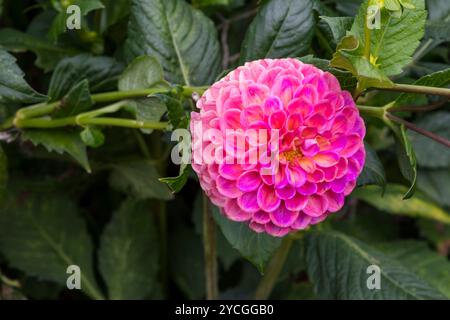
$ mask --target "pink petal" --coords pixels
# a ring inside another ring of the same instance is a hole
[[[257,195],[257,200],[258,204],[263,211],[270,212],[276,210],[279,206],[281,202],[281,201],[276,195],[273,187],[263,184],[259,187]]]
[[[229,198],[235,198],[239,197],[242,193],[237,187],[236,185],[236,181],[226,179],[221,176],[219,176],[216,181],[217,188],[220,193],[225,196]]]
[[[255,232],[257,233],[261,233],[265,231],[265,226],[262,224],[260,224],[256,222],[251,221],[249,225],[250,229],[251,229]]]
[[[270,222],[265,225],[265,229],[267,233],[273,236],[280,237],[282,237],[288,233],[289,233],[290,229],[291,228],[283,228],[276,226],[272,223],[271,224]]]
[[[237,198],[237,202],[240,208],[245,211],[248,212],[254,213],[260,210],[257,200],[257,192],[255,191],[253,192],[249,192],[245,193],[239,197]]]
[[[226,164],[222,163],[224,164],[219,164],[219,173],[221,176],[230,180],[236,180],[242,174],[243,170],[241,165],[239,164]]]
[[[243,109],[240,115],[240,121],[242,125],[247,126],[253,123],[256,123],[264,120],[264,114],[262,108],[258,105],[249,105],[251,106],[247,106],[244,110]]]
[[[265,224],[269,222],[270,220],[270,218],[269,213],[261,210],[253,214],[252,220],[260,224]]]
[[[286,171],[285,169],[286,177],[288,182],[292,187],[297,188],[301,186],[305,183],[306,180],[306,176],[302,169],[296,167],[286,166]]]
[[[286,122],[286,129],[289,131],[293,131],[299,128],[302,123],[302,118],[300,114],[299,113],[295,113],[289,115]]]
[[[295,98],[300,97],[309,102],[313,104],[315,104],[316,103],[318,99],[318,95],[316,90],[315,87],[309,84],[306,84],[306,85],[300,88],[295,92],[294,97]]]
[[[303,212],[308,215],[312,217],[317,217],[323,214],[327,211],[328,207],[328,202],[326,198],[322,196],[318,195],[313,195],[308,198],[308,201],[306,205],[303,209]]]
[[[327,198],[328,204],[328,210],[331,212],[336,212],[340,210],[343,207],[344,203],[344,195],[341,193],[336,193],[330,190],[323,195],[323,196]]]
[[[281,199],[287,200],[285,199],[291,199],[296,193],[296,189],[290,186],[291,185],[286,185],[285,187],[281,188],[275,190],[276,195]]]
[[[301,187],[297,189],[298,192],[303,195],[311,195],[315,193],[316,193],[317,189],[317,185],[309,182],[305,182]]]
[[[298,230],[303,230],[307,228],[308,227],[311,220],[311,217],[302,213],[301,212],[295,221],[290,227],[293,229]]]
[[[291,225],[297,218],[300,212],[296,211],[291,211],[287,209],[283,206],[281,206],[276,210],[274,211],[269,213],[272,223],[280,227],[287,227]]]
[[[228,200],[224,208],[227,217],[232,220],[240,222],[249,220],[251,218],[252,214],[252,213],[242,210],[237,203],[237,201],[233,199],[229,199],[231,200]]]
[[[292,211],[299,211],[303,209],[306,206],[307,202],[307,197],[302,195],[298,193],[296,193],[295,196],[290,199],[285,200],[285,204],[286,208]]]
[[[272,129],[280,129],[284,127],[286,119],[286,115],[284,111],[282,109],[271,114],[269,118],[269,124]]]
[[[338,179],[337,179],[331,182],[330,181],[331,190],[332,190],[336,193],[341,193],[344,191],[347,181],[345,177],[342,178]]]
[[[279,98],[275,96],[271,96],[265,100],[264,105],[264,111],[266,114],[270,114],[278,110],[282,110],[283,106],[282,102],[281,102],[280,98]]]
[[[347,136],[347,143],[343,150],[340,151],[341,156],[346,157],[352,156],[355,152],[356,153],[361,146],[362,145],[362,141],[361,137],[357,134],[352,134]]]
[[[303,118],[305,118],[312,112],[313,108],[312,104],[310,102],[306,101],[302,98],[295,98],[289,103],[286,109],[290,114],[294,114],[296,113],[300,114]]]
[[[339,159],[339,156],[334,153],[330,152],[324,152],[316,155],[313,158],[316,164],[320,166],[325,168],[330,167],[338,163]]]
[[[257,189],[261,183],[261,178],[259,174],[259,172],[254,170],[255,171],[248,171],[241,174],[237,180],[237,187],[242,191],[247,192],[252,191]]]

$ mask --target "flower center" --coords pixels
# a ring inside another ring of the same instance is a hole
[[[303,157],[303,155],[299,150],[295,149],[293,150],[291,150],[283,152],[280,153],[280,160],[284,161],[291,164],[294,164]]]

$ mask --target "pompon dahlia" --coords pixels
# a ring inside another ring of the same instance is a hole
[[[201,112],[191,112],[192,153],[192,166],[198,175],[201,186],[213,203],[219,207],[224,215],[234,221],[246,222],[255,232],[265,232],[274,236],[283,236],[292,231],[300,230],[324,220],[329,214],[342,208],[345,196],[353,190],[364,165],[365,155],[363,141],[365,126],[350,94],[341,90],[339,83],[333,75],[295,59],[266,59],[249,62],[231,72],[225,77],[211,86],[196,103]]]

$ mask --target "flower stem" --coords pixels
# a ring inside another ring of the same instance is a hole
[[[382,107],[377,107],[365,106],[357,105],[357,107],[361,114],[364,115],[382,119],[384,115],[385,111],[386,110]]]
[[[378,88],[381,90],[396,91],[410,93],[428,94],[441,96],[448,97],[450,98],[450,89],[446,88],[434,87],[417,85],[401,84],[393,83],[395,84],[391,87],[383,88]]]
[[[177,89],[159,88],[150,88],[150,89],[123,91],[118,91],[94,94],[90,95],[94,103],[107,103],[125,99],[142,98],[159,93],[164,93],[175,90]],[[23,108],[17,111],[16,118],[22,119],[43,116],[51,113],[61,106],[63,102],[62,100],[49,103],[42,103]],[[190,98],[194,92],[195,92],[201,95],[208,87],[182,87],[182,95],[185,97]]]
[[[215,225],[214,220],[209,209],[209,201],[206,195],[203,195],[203,234],[204,256],[205,269],[206,285],[206,298],[209,300],[214,300],[218,298],[218,268],[217,264],[216,243],[216,229]]]
[[[447,147],[450,148],[450,141],[443,137],[435,134],[434,133],[419,127],[418,127],[412,123],[405,120],[389,113],[386,113],[386,117],[391,120],[395,122],[403,125],[407,128],[414,131],[435,141],[442,144]]]
[[[281,245],[270,260],[267,270],[260,282],[256,290],[254,298],[258,300],[263,300],[268,299],[275,285],[281,271],[288,256],[289,252],[295,238],[287,235],[283,240]]]

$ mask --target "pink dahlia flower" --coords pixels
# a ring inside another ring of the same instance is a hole
[[[250,62],[234,70],[207,90],[197,103],[200,113],[192,112],[191,126],[193,159],[192,166],[198,175],[201,186],[213,203],[221,208],[222,213],[231,220],[248,223],[249,227],[257,232],[265,232],[274,236],[283,236],[289,232],[300,230],[324,220],[328,215],[341,209],[345,198],[355,187],[356,180],[364,165],[365,153],[363,142],[365,127],[350,93],[341,90],[339,83],[333,75],[295,59],[267,59]]]

